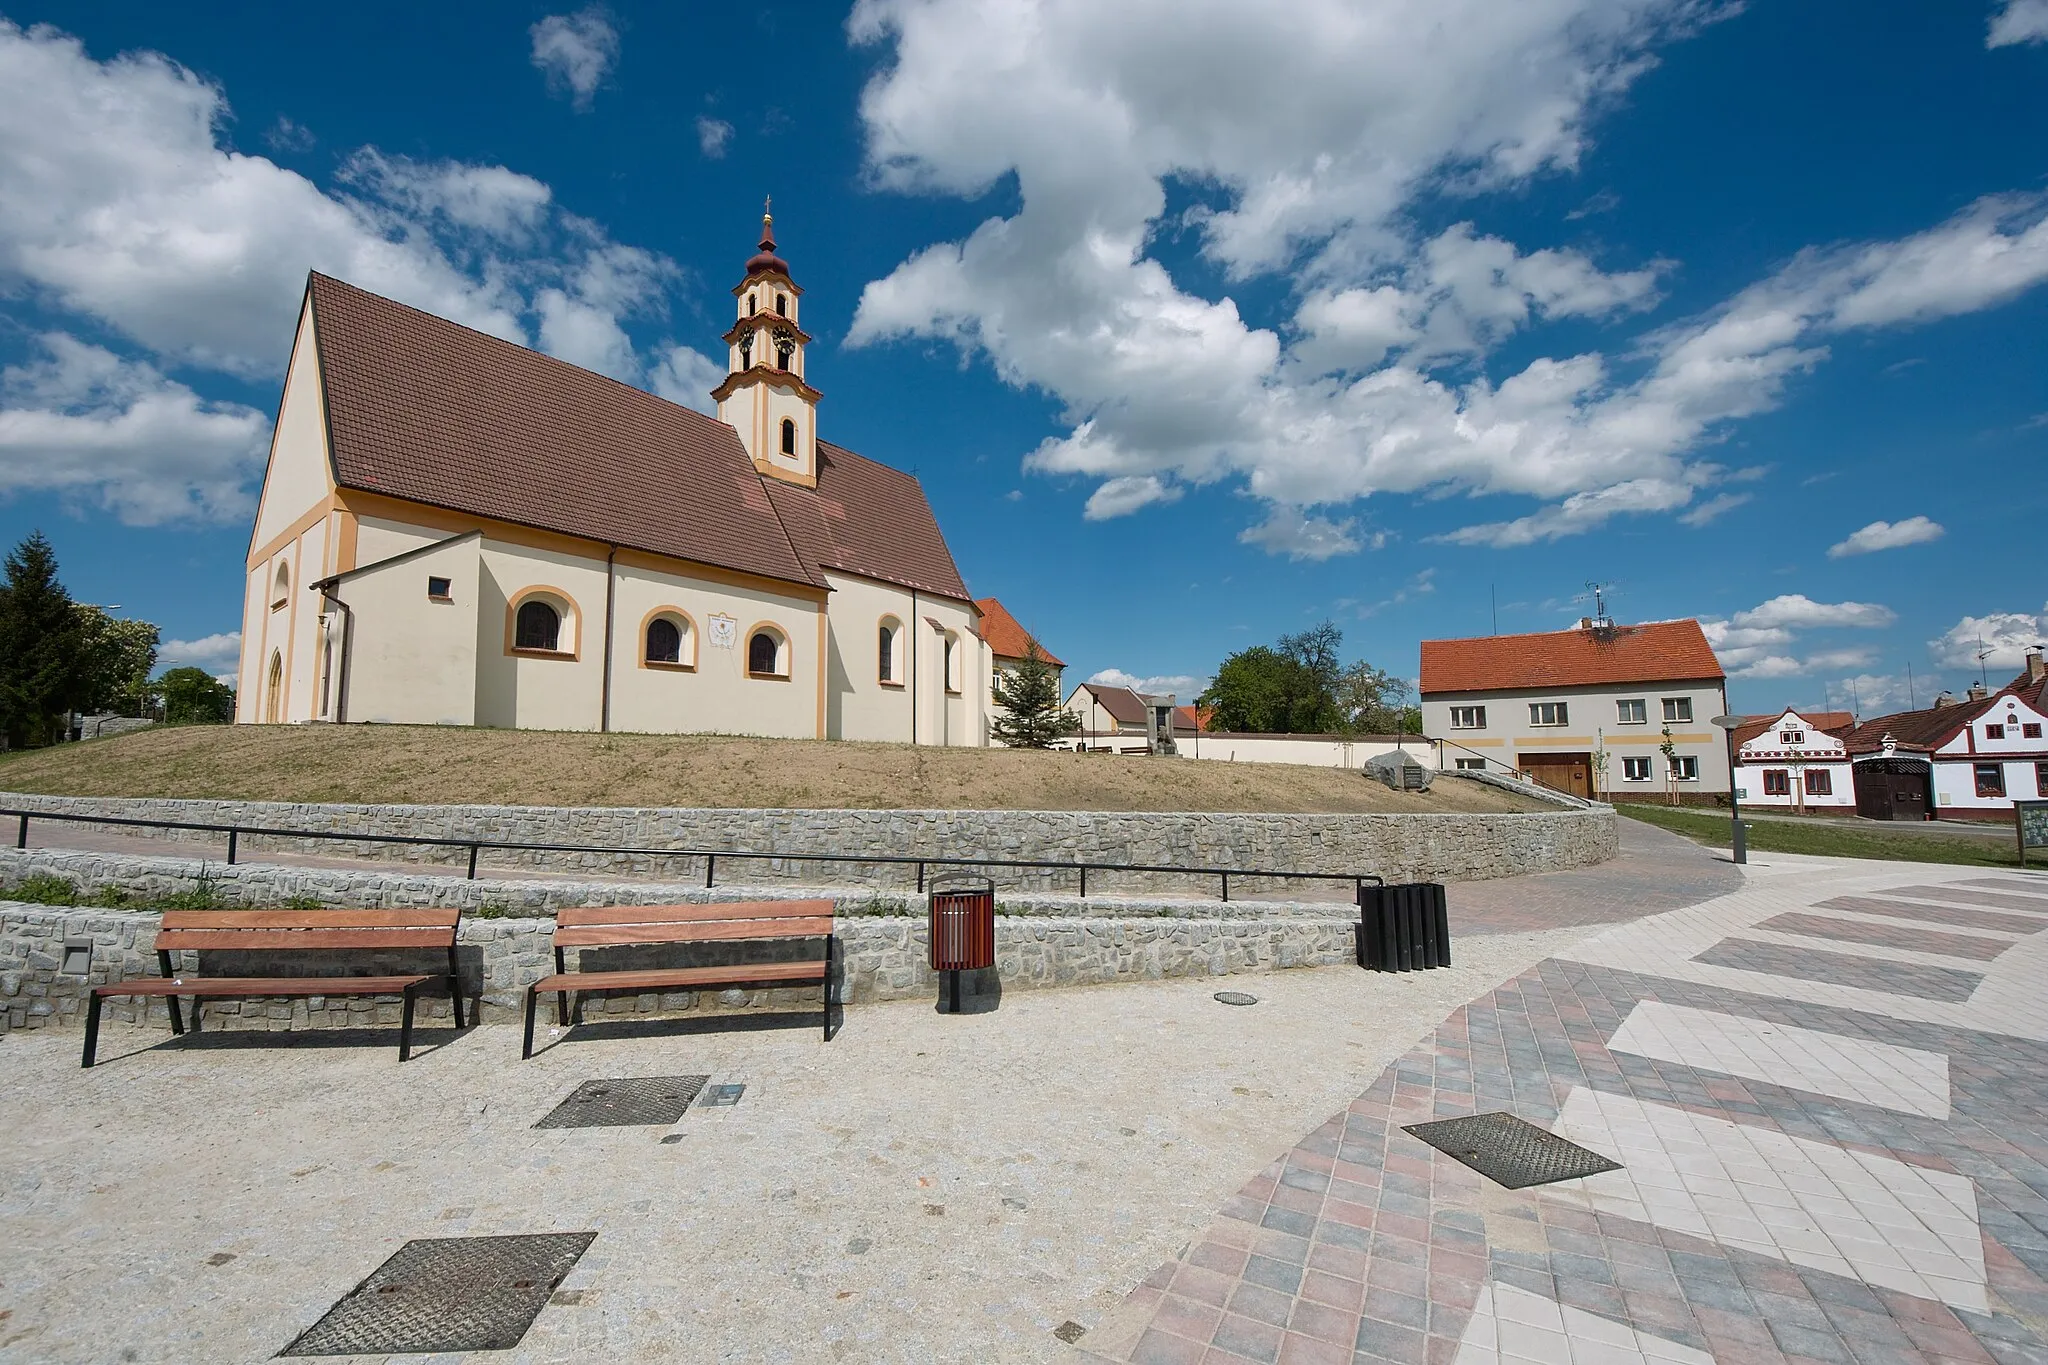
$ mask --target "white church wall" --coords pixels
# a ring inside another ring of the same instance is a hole
[[[339,592],[353,611],[343,720],[353,722],[470,725],[476,720],[481,561],[479,538],[465,537],[396,564],[371,567],[347,580]],[[448,601],[436,601],[429,596],[429,578],[449,579]]]
[[[306,591],[306,585],[324,575],[332,517],[317,521],[248,569],[236,718],[246,722],[288,722],[314,719],[318,614],[317,596]],[[272,683],[273,660],[280,670],[277,684]]]
[[[370,565],[434,543],[446,538],[450,532],[376,516],[360,515],[357,521],[357,537],[355,562],[347,567]]]
[[[495,727],[558,730],[597,730],[600,724],[602,676],[601,637],[605,584],[604,562],[559,551],[487,539],[482,543],[476,643],[476,724]],[[562,616],[558,653],[542,655],[514,651],[512,618],[516,605],[532,594],[546,595]]]
[[[806,598],[759,587],[661,570],[623,557],[616,568],[613,631],[612,729],[653,733],[706,732],[804,738],[819,737],[819,604]],[[688,620],[694,653],[693,669],[649,667],[645,659],[645,627],[650,617],[662,610],[673,610]],[[789,680],[757,679],[746,674],[747,641],[754,626],[771,624],[789,640]],[[591,604],[593,649],[602,635],[602,561],[598,561],[600,591]],[[731,645],[714,644],[713,618],[723,617],[733,622]]]
[[[925,642],[911,628],[920,618],[910,591],[868,579],[828,573],[830,636],[827,683],[827,732],[830,737],[866,741],[909,742],[912,736],[911,642],[922,651]],[[880,625],[888,617],[901,624],[895,669],[896,685],[884,685],[880,679]],[[919,593],[916,606],[927,605],[930,600]]]
[[[302,315],[288,371],[251,542],[251,550],[264,550],[326,499],[332,488],[324,409],[319,380],[317,344],[308,306]]]

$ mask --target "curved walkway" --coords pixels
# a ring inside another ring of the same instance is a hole
[[[1933,866],[1768,855],[1738,892],[1587,937],[1457,1011],[1354,1101],[1241,1188],[1183,1253],[1160,1267],[1085,1339],[1096,1357],[1136,1362],[1569,1363],[2041,1362],[2048,1347],[2048,877]],[[1504,1110],[1619,1162],[1620,1170],[1518,1190],[1503,1188],[1405,1130],[1411,1124]]]

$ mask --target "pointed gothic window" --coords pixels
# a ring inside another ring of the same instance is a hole
[[[781,445],[782,453],[792,456],[796,455],[796,426],[792,419],[784,419],[781,424]]]

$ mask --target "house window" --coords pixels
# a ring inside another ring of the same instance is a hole
[[[791,456],[796,455],[796,425],[792,419],[784,419],[781,424],[781,449],[783,454]]]
[[[1805,732],[1801,730],[1785,730],[1778,733],[1782,746],[1803,746],[1805,742]]]
[[[430,599],[437,602],[452,602],[452,583],[450,578],[430,576],[427,581],[427,594]]]
[[[1675,755],[1670,758],[1671,777],[1677,781],[1698,781],[1698,773],[1697,758],[1689,755]]]
[[[1449,709],[1451,729],[1483,729],[1486,725],[1486,712],[1484,706],[1454,706]]]
[[[2048,762],[2036,762],[2036,775],[2037,795],[2044,798],[2048,798]]]
[[[2043,732],[2041,723],[2022,723],[2022,738],[2031,739],[2041,739]]]
[[[898,644],[901,626],[894,618],[885,618],[878,625],[878,679],[882,684],[901,685],[898,669]]]
[[[1646,701],[1642,699],[1626,699],[1617,701],[1618,723],[1630,725],[1647,723]]]
[[[750,676],[762,678],[788,679],[789,667],[787,643],[778,632],[770,628],[760,628],[750,636],[748,647],[748,671]]]
[[[1484,771],[1487,760],[1481,758],[1468,758],[1460,757],[1455,760],[1455,768],[1460,771]]]
[[[1651,775],[1651,760],[1647,757],[1623,757],[1622,762],[1622,776],[1625,781],[1638,782],[1650,781]]]
[[[1980,797],[2002,797],[2006,795],[2004,779],[2003,765],[1998,763],[1982,763],[1974,765],[1975,794]]]
[[[1663,720],[1667,722],[1690,722],[1693,718],[1691,698],[1687,697],[1662,698],[1662,708]]]
[[[681,664],[682,640],[681,630],[674,621],[666,618],[657,618],[648,625],[645,640],[645,660],[652,663]]]
[[[2005,726],[2001,724],[1987,724],[1984,728],[1984,735],[1987,740],[2003,740],[2005,736]]]
[[[1568,708],[1565,702],[1529,703],[1530,725],[1540,727],[1556,727],[1568,724]]]
[[[1804,773],[1805,793],[1810,796],[1832,796],[1832,773],[1826,769],[1807,769]]]
[[[1762,775],[1762,788],[1765,796],[1786,796],[1790,794],[1790,777],[1789,770],[1781,769],[1766,769]]]
[[[529,600],[520,605],[516,614],[515,649],[548,652],[559,652],[560,627],[561,621],[560,615],[553,606],[541,600]]]

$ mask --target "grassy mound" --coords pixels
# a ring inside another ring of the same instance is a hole
[[[335,803],[944,809],[1381,813],[1510,811],[1549,808],[1475,783],[1446,778],[1429,793],[1397,793],[1355,771],[1293,765],[711,736],[651,736],[393,726],[211,726],[151,729],[106,739],[0,756],[0,791],[69,795],[212,798]]]

